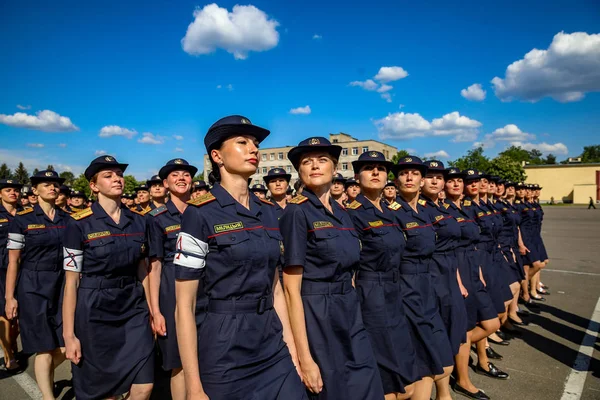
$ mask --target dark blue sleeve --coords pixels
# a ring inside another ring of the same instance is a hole
[[[164,252],[165,234],[162,229],[159,222],[159,217],[148,216],[146,219],[147,225],[148,256],[152,258],[164,258]]]
[[[204,208],[200,208],[189,205],[182,216],[181,229],[177,237],[176,252],[174,259],[175,269],[175,278],[181,280],[197,280],[201,279],[206,263],[206,258],[209,252],[208,245],[208,237],[204,215],[208,210]]]
[[[280,230],[283,238],[284,248],[284,258],[285,266],[304,266],[306,261],[306,257],[308,234],[307,222],[306,217],[300,206],[291,204],[287,206],[280,220]]]

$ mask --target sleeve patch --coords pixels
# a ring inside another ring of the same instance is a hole
[[[23,234],[13,233],[8,233],[7,249],[12,250],[21,250],[25,248],[25,238]]]
[[[176,255],[174,259],[174,264],[185,267],[195,269],[203,269],[205,266],[205,258],[209,251],[207,243],[184,232],[179,232],[177,239],[177,244]]]
[[[63,264],[63,269],[67,271],[78,272],[82,272],[83,262],[83,250],[70,249],[63,246],[63,255],[64,259]]]

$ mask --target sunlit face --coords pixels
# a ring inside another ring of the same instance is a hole
[[[163,198],[165,197],[167,192],[167,188],[165,188],[164,183],[155,183],[157,184],[153,184],[150,188],[150,193],[153,198]]]
[[[258,166],[260,157],[258,140],[254,137],[249,135],[232,136],[224,141],[219,149],[212,149],[211,156],[213,161],[222,166],[221,171],[222,176],[226,173],[232,175],[239,175],[248,178],[255,173]]]
[[[503,184],[498,184],[496,187],[496,195],[499,197],[504,195],[505,193],[505,185]]]
[[[462,195],[465,187],[464,182],[462,178],[449,178],[445,183],[445,191],[449,197],[455,198],[460,197],[461,193]]]
[[[144,204],[149,202],[150,200],[150,195],[148,191],[146,190],[139,190],[136,194],[136,196],[139,202],[140,203]]]
[[[56,182],[42,182],[32,187],[35,194],[40,198],[47,202],[54,203],[58,196],[60,185]],[[36,200],[37,203],[37,197]]]
[[[269,181],[267,185],[268,188],[271,193],[271,195],[278,198],[282,198],[286,193],[289,185],[286,179],[281,177],[279,178],[274,178]]]
[[[35,193],[27,196],[29,204],[33,205],[38,203],[38,197]]]
[[[514,186],[510,186],[506,188],[506,196],[510,198],[515,197],[516,191]]]
[[[424,184],[423,176],[420,170],[416,169],[403,169],[398,172],[396,178],[396,186],[398,187],[400,194],[404,196],[413,194],[417,194],[421,188]]]
[[[342,182],[338,181],[334,181],[330,189],[331,195],[335,197],[341,196],[344,192],[344,185]]]
[[[478,195],[480,191],[480,186],[481,180],[477,179],[473,179],[475,180],[469,180],[464,183],[464,191],[465,195],[472,197],[474,197]]]
[[[534,197],[539,197],[541,192],[541,190],[537,189],[539,190],[535,190],[534,193]]]
[[[22,206],[26,206],[30,204],[29,201],[28,197],[26,196],[25,196],[21,198],[21,204]]]
[[[349,200],[353,200],[360,194],[361,190],[359,185],[355,184],[354,184],[347,187],[345,192]]]
[[[0,190],[0,195],[2,202],[13,205],[17,205],[16,204],[19,198],[19,189],[10,187],[7,187]]]
[[[301,180],[305,186],[314,191],[315,189],[325,187],[330,188],[336,168],[336,164],[329,154],[325,152],[311,152],[302,156],[299,163],[298,172]]]
[[[360,191],[361,190],[376,190],[381,192],[387,182],[387,168],[380,164],[374,163],[372,164],[366,164],[361,167],[358,174],[361,187]],[[351,189],[354,187],[352,186],[347,189]],[[354,197],[355,197],[359,194],[357,193]]]
[[[428,173],[425,178],[422,191],[426,196],[431,197],[436,197],[443,190],[444,186],[444,178],[443,174],[434,172],[435,173]]]
[[[135,203],[133,199],[126,199],[126,203],[125,203],[127,207],[131,208],[132,207],[136,204]]]
[[[75,197],[71,198],[71,205],[74,207],[81,207],[84,203],[84,198],[80,197]]]
[[[482,195],[487,195],[488,190],[489,182],[486,178],[481,178],[480,181],[479,190],[479,194]]]
[[[266,199],[266,193],[264,191],[260,191],[256,190],[257,191],[251,191],[260,199]]]
[[[169,173],[166,179],[163,180],[163,186],[164,192],[166,195],[166,189],[168,189],[171,194],[177,197],[182,197],[190,193],[193,178],[189,171],[181,170],[177,170]]]
[[[489,181],[488,186],[488,195],[494,195],[496,194],[497,186],[495,182],[491,181]]]
[[[108,198],[120,198],[124,189],[124,183],[123,172],[117,168],[108,169],[102,170],[96,174],[95,178],[90,183],[90,187],[93,193],[99,193]]]
[[[208,191],[208,190],[203,188],[202,189],[198,189],[193,192],[191,196],[192,199],[194,199],[203,195],[209,192]]]
[[[396,188],[393,186],[386,186],[385,188],[384,186],[383,194],[386,199],[390,200],[395,199],[396,195]]]
[[[66,206],[67,202],[67,197],[65,193],[59,192],[56,199],[55,204],[58,207],[62,207]]]
[[[525,189],[525,197],[527,198],[531,198],[532,196],[532,190],[528,189]]]

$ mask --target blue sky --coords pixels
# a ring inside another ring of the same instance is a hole
[[[210,3],[151,1],[48,1],[4,2],[0,14],[0,51],[4,56],[0,66],[0,161],[13,166],[21,159],[31,169],[49,164],[80,173],[101,150],[131,164],[130,170],[138,179],[147,178],[170,158],[182,157],[202,168],[203,137],[208,127],[217,119],[228,114],[242,114],[273,132],[262,147],[297,144],[303,138],[342,131],[360,139],[374,138],[422,155],[443,151],[453,160],[480,142],[491,157],[512,143],[555,153],[559,159],[580,154],[584,145],[598,144],[600,120],[600,3],[591,1],[553,2],[461,2],[457,5],[442,1],[416,2],[394,1],[253,1],[235,9],[236,2],[223,1],[209,7]],[[295,114],[291,110],[308,105],[311,113]],[[220,16],[220,25],[209,22]]]

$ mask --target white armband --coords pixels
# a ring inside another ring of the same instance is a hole
[[[23,234],[13,233],[8,233],[7,249],[12,250],[21,250],[25,248],[25,238]]]
[[[176,253],[174,259],[174,264],[195,269],[202,269],[205,265],[205,258],[208,253],[208,244],[184,232],[179,232],[177,239]]]
[[[83,250],[79,250],[71,249],[63,247],[63,254],[64,258],[63,269],[67,271],[80,272],[82,271],[83,263]]]

